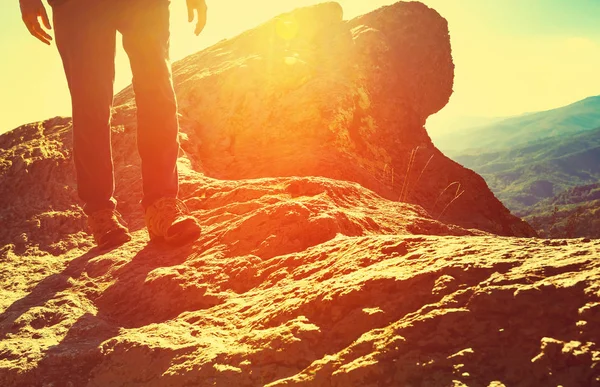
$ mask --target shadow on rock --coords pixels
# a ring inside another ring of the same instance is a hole
[[[178,270],[177,266],[182,264],[194,254],[193,246],[189,245],[175,250],[170,250],[151,244],[143,249],[128,263],[116,270],[112,276],[117,280],[94,301],[98,308],[98,315],[121,327],[130,328],[140,327],[153,323],[159,323],[174,318],[184,311],[204,309],[221,303],[217,298],[206,294],[207,286],[197,282],[189,282],[183,275],[183,270]]]
[[[21,327],[19,321],[22,316],[32,308],[43,306],[61,292],[71,287],[70,279],[79,277],[85,269],[88,262],[98,256],[101,253],[95,249],[87,252],[81,256],[72,260],[68,265],[63,272],[49,276],[38,283],[28,295],[16,301],[5,310],[0,316],[0,339],[5,339],[10,333],[16,333]]]

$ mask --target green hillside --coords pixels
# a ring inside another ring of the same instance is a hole
[[[516,215],[522,217],[532,225],[540,235],[548,237],[591,237],[600,238],[600,95],[557,109],[507,119],[497,123],[456,133],[444,140],[439,137],[435,140],[439,147],[446,150],[453,147],[462,151],[449,152],[454,160],[480,174],[497,197]]]
[[[532,113],[506,119],[486,125],[452,133],[433,136],[434,143],[443,151],[452,156],[465,153],[472,153],[491,152],[501,150],[512,149],[517,146],[529,144],[533,145],[542,140],[555,137],[578,134],[600,127],[600,96],[594,96],[561,108],[540,112]]]
[[[600,182],[600,128],[594,130],[571,136],[558,136],[531,144],[500,152],[455,156],[456,161],[482,175],[496,196],[512,211],[518,215],[524,214],[530,207],[547,198],[551,198],[572,187]]]
[[[590,185],[580,186],[569,189],[554,197],[543,201],[532,207],[523,214],[525,219],[539,232],[540,236],[549,237],[579,237],[598,238],[600,234],[600,183]]]

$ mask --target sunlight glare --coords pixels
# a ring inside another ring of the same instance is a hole
[[[279,37],[286,41],[290,41],[294,39],[298,34],[299,29],[297,21],[292,17],[282,17],[277,20],[276,27],[276,32]]]

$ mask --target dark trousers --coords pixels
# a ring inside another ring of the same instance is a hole
[[[85,204],[84,210],[88,215],[101,209],[115,209],[113,164],[112,160],[110,119],[113,99],[114,67],[117,30],[123,35],[123,45],[131,64],[137,109],[137,144],[142,163],[143,193],[142,205],[146,208],[160,197],[177,197],[178,179],[176,162],[179,150],[177,108],[173,87],[169,55],[169,0],[65,0],[53,3],[53,14],[56,43],[62,59],[72,99],[74,154],[79,196]]]

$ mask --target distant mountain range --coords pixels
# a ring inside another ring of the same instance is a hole
[[[454,160],[482,175],[493,192],[512,212],[528,221],[542,236],[565,237],[583,236],[600,237],[600,196],[600,173],[600,96],[595,96],[558,109],[515,117],[482,127],[455,133],[452,140],[442,144],[443,138],[437,137],[436,144],[450,154]]]
[[[546,111],[526,114],[508,118],[498,121],[494,119],[489,123],[484,125],[438,135],[433,137],[435,144],[448,155],[454,155],[468,153],[478,153],[501,150],[512,149],[516,146],[528,144],[534,144],[541,140],[549,138],[582,133],[600,127],[600,96],[593,96],[563,107]]]

